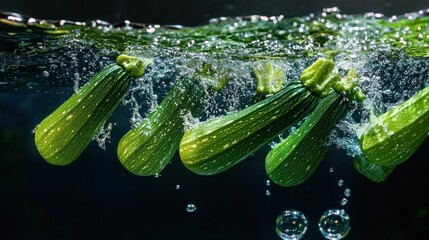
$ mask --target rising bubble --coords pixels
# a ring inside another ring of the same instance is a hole
[[[302,238],[306,232],[308,224],[306,217],[300,212],[296,210],[287,210],[280,213],[276,220],[276,233],[284,240],[298,240]]]
[[[330,209],[323,214],[320,219],[319,224],[319,229],[323,236],[327,239],[334,240],[338,240],[343,238],[347,235],[350,230],[350,219],[347,213],[342,209]]]
[[[351,190],[348,188],[347,187],[344,191],[344,195],[347,197],[349,197],[351,194]]]
[[[195,211],[196,210],[196,206],[194,204],[190,203],[191,204],[187,204],[186,209],[187,212],[191,213]]]

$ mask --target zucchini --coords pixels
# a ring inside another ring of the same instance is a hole
[[[144,66],[143,61],[135,57],[122,55],[117,58],[117,63],[109,65],[91,78],[78,92],[74,94],[53,112],[42,121],[37,127],[35,133],[35,143],[38,150],[42,157],[48,162],[55,165],[66,165],[72,163],[83,151],[94,138],[112,112],[117,107],[128,90],[131,81],[131,77],[138,77],[142,75],[144,70]]]
[[[270,94],[274,94],[280,91],[283,87],[283,82],[285,78],[285,70],[279,67],[268,61],[262,61],[257,63],[257,65],[253,68],[253,72],[256,78],[257,82],[257,87],[256,89],[258,93],[265,95]]]
[[[353,80],[355,76],[353,70],[350,70],[346,79],[336,84],[334,88],[337,91],[332,91],[326,98],[322,99],[320,103],[299,128],[285,139],[274,147],[267,155],[265,166],[267,174],[272,181],[281,186],[293,186],[301,184],[311,176],[319,164],[323,159],[329,147],[326,142],[331,132],[335,126],[346,114],[349,109],[351,100],[344,96],[348,96],[354,100],[363,101],[361,90],[354,85]],[[351,96],[357,96],[352,98]]]
[[[326,144],[327,137],[339,120],[343,118],[347,111],[349,104],[340,94],[333,92],[323,99],[320,103],[299,128],[285,139],[274,147],[267,155],[265,165],[267,174],[272,181],[281,186],[292,186],[300,184],[311,176],[325,155],[329,148]]]
[[[304,117],[316,107],[320,97],[325,96],[329,88],[333,85],[337,78],[330,76],[335,65],[331,59],[319,59],[303,72],[299,81],[291,81],[284,89],[268,98],[240,111],[224,116],[212,119],[198,125],[186,132],[181,141],[179,151],[182,162],[192,172],[202,175],[213,175],[225,170],[240,162],[280,133]]]
[[[383,114],[370,120],[366,129],[360,138],[360,144],[364,157],[370,162],[378,165],[391,166],[395,166],[405,161],[414,154],[417,149],[427,136],[429,131],[429,87],[426,87],[406,101]]]
[[[374,164],[370,162],[363,156],[356,156],[354,160],[354,166],[357,171],[371,180],[375,182],[381,182],[385,180],[393,171],[396,167],[397,166],[387,166]]]
[[[204,92],[203,86],[188,77],[184,77],[179,80],[167,94],[155,111],[150,114],[137,128],[131,130],[123,136],[119,143],[117,150],[118,157],[121,163],[127,170],[136,175],[143,176],[158,175],[171,160],[177,151],[181,139],[184,133],[184,115],[190,113],[195,117],[201,108],[201,102]]]

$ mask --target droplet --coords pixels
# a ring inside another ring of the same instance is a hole
[[[345,206],[347,204],[348,200],[347,198],[343,198],[340,202],[341,207],[342,206]]]
[[[196,210],[196,206],[194,204],[190,203],[191,204],[187,204],[186,209],[187,212],[191,213],[195,211]]]
[[[306,232],[308,224],[306,217],[300,211],[294,210],[287,210],[280,213],[276,220],[276,233],[284,240],[298,240],[302,238]]]
[[[42,73],[44,77],[49,77],[49,72],[47,71],[43,71]]]
[[[176,190],[180,190],[181,186],[177,184],[176,187],[175,185]]]
[[[344,184],[344,180],[340,179],[338,182],[338,186],[343,186]]]
[[[157,173],[153,176],[156,178],[158,178],[162,175],[158,173]]]
[[[319,229],[323,236],[327,239],[334,240],[338,240],[343,238],[347,235],[350,230],[350,219],[347,213],[342,209],[330,209],[323,214],[320,219],[319,224]]]
[[[266,180],[266,186],[270,186],[271,183],[270,180]]]
[[[344,191],[344,195],[347,197],[349,197],[351,194],[351,190],[348,188],[347,187]]]
[[[271,196],[271,191],[267,189],[265,192],[266,197],[267,196]]]
[[[329,172],[331,173],[335,170],[332,168],[333,167],[329,168]]]

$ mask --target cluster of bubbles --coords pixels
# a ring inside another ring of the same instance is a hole
[[[281,239],[286,240],[298,240],[302,238],[305,234],[307,230],[308,226],[308,221],[304,214],[299,211],[295,210],[285,210],[279,214],[276,220],[276,232]],[[333,240],[338,240],[344,238],[349,233],[350,229],[350,218],[346,212],[342,209],[330,209],[323,213],[319,221],[318,226],[321,233],[326,239]]]

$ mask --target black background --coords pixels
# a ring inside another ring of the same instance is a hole
[[[128,129],[129,110],[122,106],[113,115],[111,121],[118,123],[112,133],[113,137],[106,150],[100,150],[94,142],[76,162],[66,167],[50,166],[40,157],[35,148],[31,131],[35,125],[67,98],[68,94],[0,93],[0,216],[1,220],[0,239],[172,239],[279,239],[275,233],[275,218],[284,209],[296,209],[302,211],[309,219],[309,229],[304,239],[323,239],[317,228],[317,221],[324,211],[330,208],[339,208],[345,187],[351,188],[351,196],[345,208],[350,215],[352,228],[347,239],[422,239],[429,234],[429,179],[429,140],[425,141],[413,158],[398,167],[389,179],[382,183],[372,183],[354,171],[351,158],[347,157],[344,151],[332,149],[315,174],[309,181],[297,187],[285,188],[265,185],[264,159],[267,149],[262,149],[252,157],[226,172],[212,177],[197,176],[187,171],[176,157],[159,178],[134,176],[126,171],[118,162],[115,151],[118,140]],[[86,1],[82,0],[56,1],[41,0],[33,1],[16,0],[4,1],[0,2],[0,11],[16,12],[43,19],[66,19],[83,21],[97,19],[115,22],[127,19],[137,22],[168,24],[198,25],[213,17],[257,14],[295,16],[319,11],[325,7],[338,6],[345,13],[381,12],[389,15],[416,11],[429,7],[428,1],[283,1],[279,0],[251,1],[240,0],[234,1],[209,0],[205,1]],[[198,209],[192,213],[185,212],[187,203],[194,203]],[[343,179],[345,183],[342,187],[337,186],[338,179]],[[264,195],[267,188],[272,192],[271,196]],[[328,171],[329,167],[335,168],[333,174]],[[181,186],[180,190],[175,189],[176,184]]]

